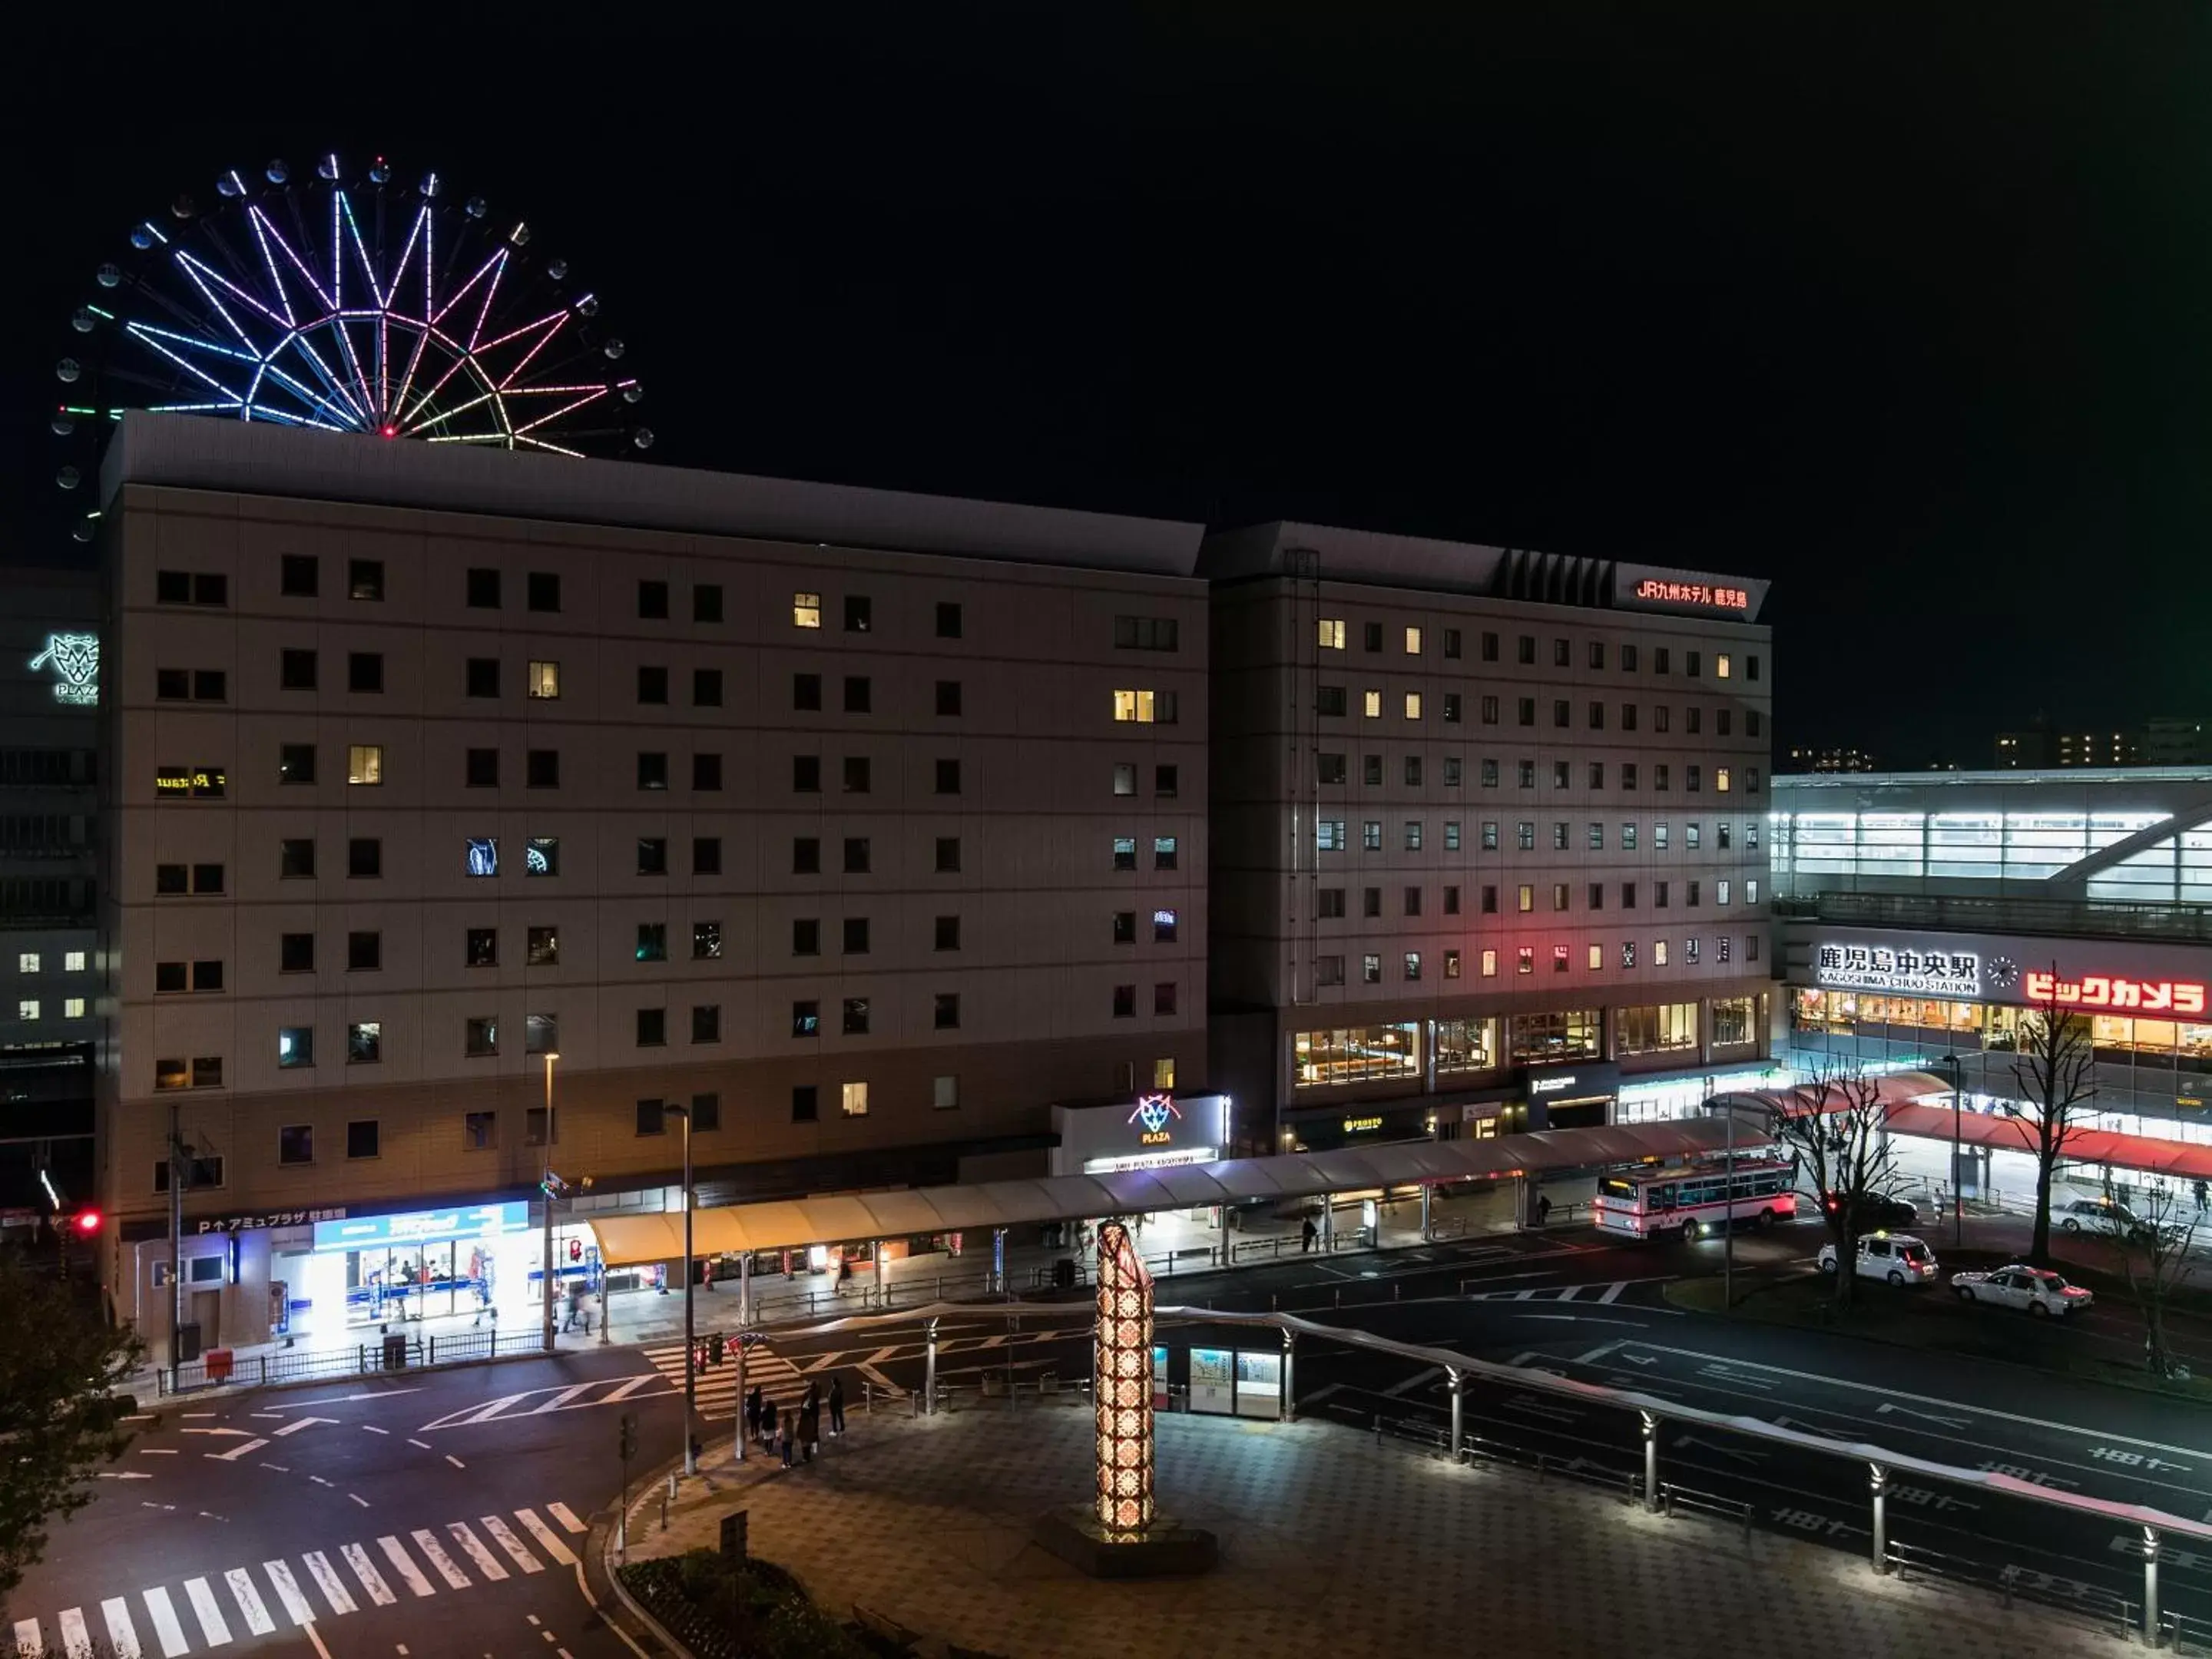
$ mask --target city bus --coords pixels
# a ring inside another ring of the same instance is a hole
[[[1726,1160],[1634,1170],[1605,1176],[1600,1181],[1593,1208],[1595,1224],[1602,1231],[1626,1237],[1692,1239],[1718,1234],[1727,1218],[1749,1219],[1763,1229],[1796,1216],[1795,1170],[1791,1161],[1763,1156],[1735,1158],[1732,1171]]]

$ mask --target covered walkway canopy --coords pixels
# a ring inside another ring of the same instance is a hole
[[[2087,1128],[2075,1128],[2067,1134],[2062,1155],[2063,1162],[2092,1164],[2185,1180],[2212,1179],[2212,1145]],[[1955,1119],[1949,1107],[1910,1104],[1891,1111],[1888,1125],[1894,1133],[1948,1141],[1955,1131],[1966,1146],[2035,1155],[2037,1134],[2029,1122],[2012,1116],[1966,1111]]]
[[[1337,1151],[1094,1174],[825,1196],[702,1209],[693,1213],[695,1252],[708,1255],[994,1228],[1261,1201],[1283,1201],[1334,1194],[1619,1165],[1711,1152],[1726,1144],[1729,1127],[1717,1117],[1598,1127],[1531,1132],[1490,1139],[1416,1140]],[[657,1213],[588,1218],[607,1265],[613,1267],[684,1258],[682,1212]],[[1739,1120],[1736,1142],[1752,1145]]]

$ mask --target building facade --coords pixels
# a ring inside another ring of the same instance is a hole
[[[1949,1066],[1954,1060],[1967,1109],[1996,1111],[2025,1097],[2016,1071],[2020,1023],[2039,1007],[2070,1009],[2088,1017],[2095,1057],[2094,1126],[2144,1137],[2212,1140],[2205,1108],[2212,1072],[2212,769],[1784,777],[1775,787],[1771,839],[1778,934],[1786,981],[1778,1040],[1798,1065]]]
[[[520,1305],[540,1265],[526,1202],[549,1168],[605,1206],[663,1203],[688,1117],[705,1202],[1044,1168],[1052,1107],[1205,1085],[1208,611],[1197,526],[131,415],[107,465],[100,1102],[103,1195],[123,1227],[110,1288],[120,1313],[163,1332],[171,1121],[186,1148],[187,1279],[204,1341],[252,1342],[369,1320],[398,1289],[437,1312],[489,1294]]]
[[[1209,536],[1199,567],[1213,582],[1212,971],[1214,1081],[1235,1099],[1243,1149],[1269,1151],[1428,1134],[1441,1137],[1613,1121],[1632,1080],[1687,1079],[1669,1111],[1699,1098],[1698,1077],[1763,1061],[1767,1022],[1766,785],[1772,661],[1759,582],[1286,524]]]

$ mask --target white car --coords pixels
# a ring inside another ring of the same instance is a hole
[[[2052,1208],[2052,1216],[2063,1231],[2070,1233],[2089,1232],[2132,1240],[2147,1240],[2153,1230],[2150,1223],[2117,1201],[2106,1199],[2078,1199]],[[2170,1237],[2179,1233],[2179,1229],[2168,1224],[2163,1231]]]
[[[1939,1265],[1927,1244],[1916,1236],[1881,1231],[1859,1237],[1854,1269],[1857,1276],[1878,1279],[1896,1285],[1923,1285],[1936,1279]],[[1838,1269],[1838,1253],[1832,1242],[1823,1245],[1817,1259],[1820,1272],[1833,1274]]]
[[[1990,1273],[1964,1271],[1952,1274],[1951,1285],[1962,1301],[1986,1303],[2025,1310],[2033,1316],[2062,1318],[2088,1309],[2095,1301],[2093,1291],[2070,1285],[2057,1273],[2021,1264],[2014,1264]]]

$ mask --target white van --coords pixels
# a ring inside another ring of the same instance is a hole
[[[1859,1237],[1854,1270],[1858,1276],[1883,1279],[1893,1285],[1925,1285],[1938,1277],[1938,1264],[1929,1247],[1916,1236],[1881,1231]],[[1822,1246],[1817,1261],[1820,1271],[1831,1274],[1838,1270],[1837,1249],[1832,1242]]]

